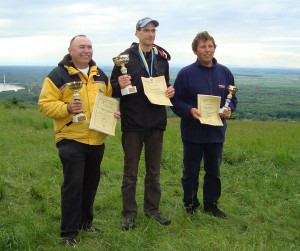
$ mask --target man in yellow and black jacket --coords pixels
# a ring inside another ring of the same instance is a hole
[[[62,219],[61,224],[61,235],[64,245],[76,246],[76,237],[80,229],[90,232],[101,232],[101,230],[96,228],[92,225],[93,219],[93,205],[100,178],[100,166],[103,156],[105,147],[104,142],[106,138],[105,134],[89,129],[89,125],[96,95],[99,93],[100,95],[111,96],[112,92],[110,82],[104,72],[97,67],[96,63],[92,60],[93,50],[91,41],[84,35],[78,35],[72,39],[68,50],[69,52],[58,65],[58,67],[54,68],[45,79],[40,95],[38,104],[40,112],[54,120],[55,139],[59,152],[59,156],[63,166],[63,174],[64,178],[61,190]],[[67,87],[67,83],[75,81],[81,81],[84,83],[79,91],[80,100],[74,100],[74,91]],[[76,122],[72,120],[73,114],[84,113],[86,118],[84,121]],[[119,117],[120,113],[116,113],[114,117]]]

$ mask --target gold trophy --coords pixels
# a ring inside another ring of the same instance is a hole
[[[68,88],[74,91],[73,98],[74,96],[74,100],[80,100],[80,94],[78,92],[82,87],[83,84],[85,84],[81,81],[74,81],[66,84]],[[87,120],[87,116],[83,113],[78,113],[73,116],[73,122],[79,122]]]
[[[124,54],[113,58],[113,62],[114,62],[116,66],[121,66],[121,71],[122,75],[127,75],[127,67],[126,69],[125,64],[129,62],[129,56],[128,54]],[[135,93],[137,92],[136,86],[128,85],[128,86],[122,89],[121,90],[122,96]]]
[[[238,90],[239,89],[235,86],[231,85],[229,85],[227,89],[228,89],[229,95],[228,93],[227,98],[225,104],[221,109],[220,107],[219,113],[223,113],[226,117],[229,117],[230,113],[228,107],[229,109],[229,104],[231,103],[232,95],[236,93]]]

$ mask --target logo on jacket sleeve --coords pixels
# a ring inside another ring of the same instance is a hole
[[[221,84],[220,85],[219,83],[218,88],[223,89],[225,89],[226,86]]]

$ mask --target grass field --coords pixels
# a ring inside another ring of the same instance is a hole
[[[95,203],[95,226],[105,229],[104,235],[94,235],[80,232],[78,250],[130,250],[184,250],[300,250],[300,184],[299,180],[300,158],[300,122],[277,122],[229,121],[222,165],[222,181],[223,187],[220,206],[229,216],[228,220],[218,219],[205,214],[200,210],[192,216],[186,215],[182,203],[182,190],[180,181],[182,172],[182,147],[179,130],[179,118],[173,118],[168,120],[168,127],[165,134],[161,178],[162,195],[161,208],[162,213],[171,218],[173,223],[169,226],[162,226],[150,220],[142,214],[144,165],[143,158],[140,164],[137,198],[140,211],[138,215],[136,229],[126,232],[121,229],[121,184],[123,155],[120,142],[120,128],[118,123],[116,136],[107,138],[106,151],[101,170],[101,179]],[[60,217],[60,187],[62,180],[62,170],[55,146],[52,121],[42,116],[37,109],[17,108],[7,108],[1,105],[0,125],[0,250],[69,250],[61,246],[59,237]]]

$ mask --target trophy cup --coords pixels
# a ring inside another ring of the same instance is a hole
[[[114,62],[116,66],[121,66],[121,71],[122,75],[127,75],[127,67],[126,69],[125,64],[129,62],[129,56],[128,54],[124,54],[113,58],[113,62]],[[128,86],[122,89],[121,90],[122,96],[135,93],[137,92],[136,86],[128,85]]]
[[[80,100],[80,94],[77,92],[82,88],[83,82],[81,81],[76,81],[68,83],[67,82],[67,87],[72,90],[74,91],[73,98],[74,96],[74,100]],[[87,118],[85,114],[83,113],[78,113],[73,116],[73,122],[79,122],[87,120]]]
[[[228,107],[229,109],[229,104],[231,103],[232,95],[236,93],[238,90],[238,88],[232,85],[229,85],[227,89],[228,89],[229,95],[228,93],[227,98],[225,104],[221,109],[220,107],[219,113],[223,113],[226,117],[228,117],[230,113]]]

